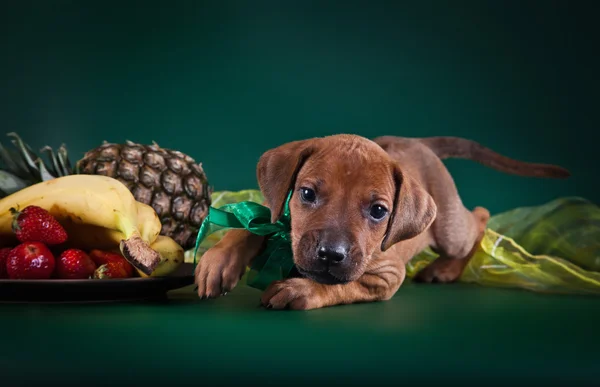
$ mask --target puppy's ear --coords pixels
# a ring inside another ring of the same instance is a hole
[[[437,212],[437,208],[433,199],[429,194],[415,179],[408,175],[402,173],[398,167],[394,167],[394,178],[396,186],[396,195],[386,234],[382,243],[381,250],[384,251],[393,245],[403,240],[410,239],[422,233],[431,225],[435,218]]]
[[[303,140],[291,142],[269,150],[263,154],[259,160],[257,167],[257,178],[259,186],[271,211],[271,221],[274,223],[281,217],[286,199],[289,191],[293,189],[298,172],[306,160],[314,151],[314,140]]]

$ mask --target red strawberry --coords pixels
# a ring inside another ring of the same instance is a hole
[[[10,252],[13,249],[9,248],[1,248],[0,251],[0,279],[6,279],[8,278],[7,267],[7,262],[8,256]]]
[[[68,249],[62,253],[56,263],[56,273],[59,279],[87,279],[91,277],[96,269],[96,265],[88,255],[84,251],[77,249]]]
[[[106,279],[123,278],[127,278],[129,277],[123,266],[119,262],[113,261],[104,264],[98,267],[94,273],[93,278],[96,279]]]
[[[67,234],[65,230],[55,218],[46,210],[40,207],[31,205],[20,211],[14,208],[9,209],[13,216],[13,222],[12,227],[13,231],[20,242],[40,242],[49,245],[54,245],[64,243],[67,239]]]
[[[43,243],[37,242],[27,242],[19,245],[10,251],[7,260],[7,272],[10,279],[46,279],[50,278],[55,267],[55,259],[50,250]]]
[[[120,254],[101,250],[95,249],[90,251],[90,257],[94,262],[98,266],[111,262],[114,262],[122,266],[123,269],[127,275],[127,277],[132,277],[134,269],[132,265]]]

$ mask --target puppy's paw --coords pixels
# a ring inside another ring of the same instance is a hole
[[[198,295],[201,299],[214,298],[225,295],[235,287],[245,272],[245,268],[244,264],[222,250],[211,249],[207,251],[200,260],[195,270],[195,280]]]
[[[451,259],[443,257],[439,257],[415,275],[414,280],[415,282],[430,283],[451,283],[457,281],[460,277],[469,259]]]
[[[308,279],[302,278],[294,278],[281,281],[274,281],[265,291],[261,297],[261,304],[268,309],[281,309],[304,310],[315,309],[324,306],[319,286],[320,285]]]

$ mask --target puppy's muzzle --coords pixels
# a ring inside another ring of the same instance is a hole
[[[325,284],[341,284],[349,281],[352,260],[352,244],[349,238],[345,237],[339,230],[316,230],[302,237],[300,253],[296,263],[298,270],[301,274],[318,282]]]
[[[329,265],[334,265],[342,263],[348,258],[349,244],[344,241],[337,241],[333,243],[327,243],[322,244],[318,247],[317,256],[320,260]]]

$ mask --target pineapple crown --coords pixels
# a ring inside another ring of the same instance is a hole
[[[71,166],[66,147],[64,144],[59,147],[56,152],[49,146],[43,147],[38,153],[46,153],[46,161],[39,155],[15,133],[11,132],[6,135],[12,138],[11,141],[15,149],[9,149],[5,147],[0,143],[0,198],[11,194],[30,185],[60,177],[76,173]]]

